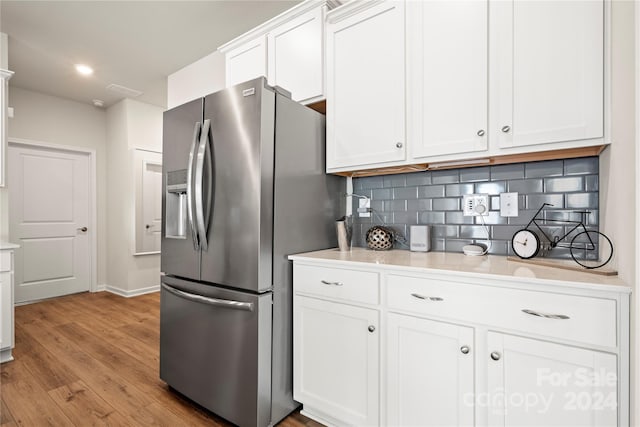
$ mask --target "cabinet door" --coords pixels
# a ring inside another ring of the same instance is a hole
[[[408,35],[407,39],[408,65],[407,69],[409,102],[408,107],[408,138],[413,158],[487,150],[488,102],[488,0],[470,1],[428,0],[407,3]]]
[[[296,296],[294,304],[294,399],[304,404],[306,408],[323,413],[344,424],[355,425],[377,425],[379,417],[379,393],[378,389],[379,361],[379,350],[378,311],[305,297]]]
[[[271,31],[268,36],[268,78],[270,84],[279,86],[291,92],[293,101],[302,101],[323,96],[324,92],[324,62],[323,35],[324,17],[323,8],[317,8],[282,25]]]
[[[478,402],[489,402],[489,425],[494,426],[617,426],[617,404],[616,355],[498,333],[489,332],[488,337],[488,353],[485,360],[488,365],[488,393],[485,400],[479,398]]]
[[[12,289],[11,272],[2,272],[0,275],[0,348],[3,349],[12,347],[13,343],[13,308]]]
[[[327,26],[327,170],[357,168],[388,162],[405,160],[405,80],[404,3],[397,1],[383,2]]]
[[[604,74],[604,2],[600,0],[570,0],[544,1],[518,0],[514,1],[497,1],[492,3],[493,13],[491,24],[494,29],[495,63],[496,68],[492,82],[495,89],[496,116],[495,131],[498,135],[499,146],[503,148],[548,143],[603,138]]]
[[[397,314],[389,314],[387,326],[388,330],[387,342],[388,354],[387,403],[388,425],[441,426],[472,426],[474,422],[474,356],[475,352],[473,328]]]
[[[262,36],[230,51],[226,53],[225,57],[226,67],[226,85],[228,87],[262,76],[267,76],[267,46],[265,36]]]

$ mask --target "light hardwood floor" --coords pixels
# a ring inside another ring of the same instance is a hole
[[[0,365],[0,426],[81,426],[98,425],[121,426],[226,426],[225,421],[190,402],[171,390],[159,378],[159,292],[126,299],[106,292],[78,294],[15,308],[15,338],[14,361]],[[321,425],[295,412],[279,424],[284,427],[316,427]]]

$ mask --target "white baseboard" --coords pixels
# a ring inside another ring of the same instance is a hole
[[[101,292],[106,290],[107,286],[106,284],[99,284],[94,291],[95,292]]]
[[[12,355],[12,348],[8,348],[1,351],[0,352],[0,363],[9,362],[9,361],[13,361],[14,359]]]
[[[128,298],[146,294],[160,291],[160,286],[158,285],[151,286],[149,287],[132,290],[131,291],[107,285],[106,284],[104,290],[111,293],[124,297]]]

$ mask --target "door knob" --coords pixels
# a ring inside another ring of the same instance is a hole
[[[485,135],[485,131],[482,129],[481,129],[477,131],[477,135],[481,137]]]
[[[501,353],[495,351],[491,353],[490,356],[492,360],[496,361],[500,360],[501,356]]]
[[[149,229],[153,227],[153,225],[147,224],[145,226],[146,229]]]
[[[460,349],[461,352],[466,355],[467,354],[471,351],[470,350],[469,346],[465,346],[467,345],[463,346]]]
[[[88,230],[89,229],[85,226],[80,228],[79,228],[76,230],[83,232],[87,232]]]
[[[368,331],[370,332],[374,332],[376,328],[374,327],[376,326],[371,325],[368,327]]]
[[[401,142],[397,142],[396,145],[397,148],[401,148],[403,147],[403,143]]]
[[[507,133],[511,130],[510,126],[506,125],[501,128],[501,130],[502,132]]]

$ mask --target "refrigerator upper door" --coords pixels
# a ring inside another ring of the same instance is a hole
[[[273,187],[275,95],[266,85],[264,77],[206,96],[204,106],[204,120],[210,120],[210,143],[212,162],[212,199],[207,237],[208,247],[202,252],[201,280],[253,292],[262,292],[272,288]]]
[[[163,119],[163,169],[162,192],[162,223],[161,270],[167,274],[194,279],[200,279],[200,254],[198,236],[194,225],[195,195],[194,186],[196,149],[201,135],[203,99],[198,99],[165,112]]]

